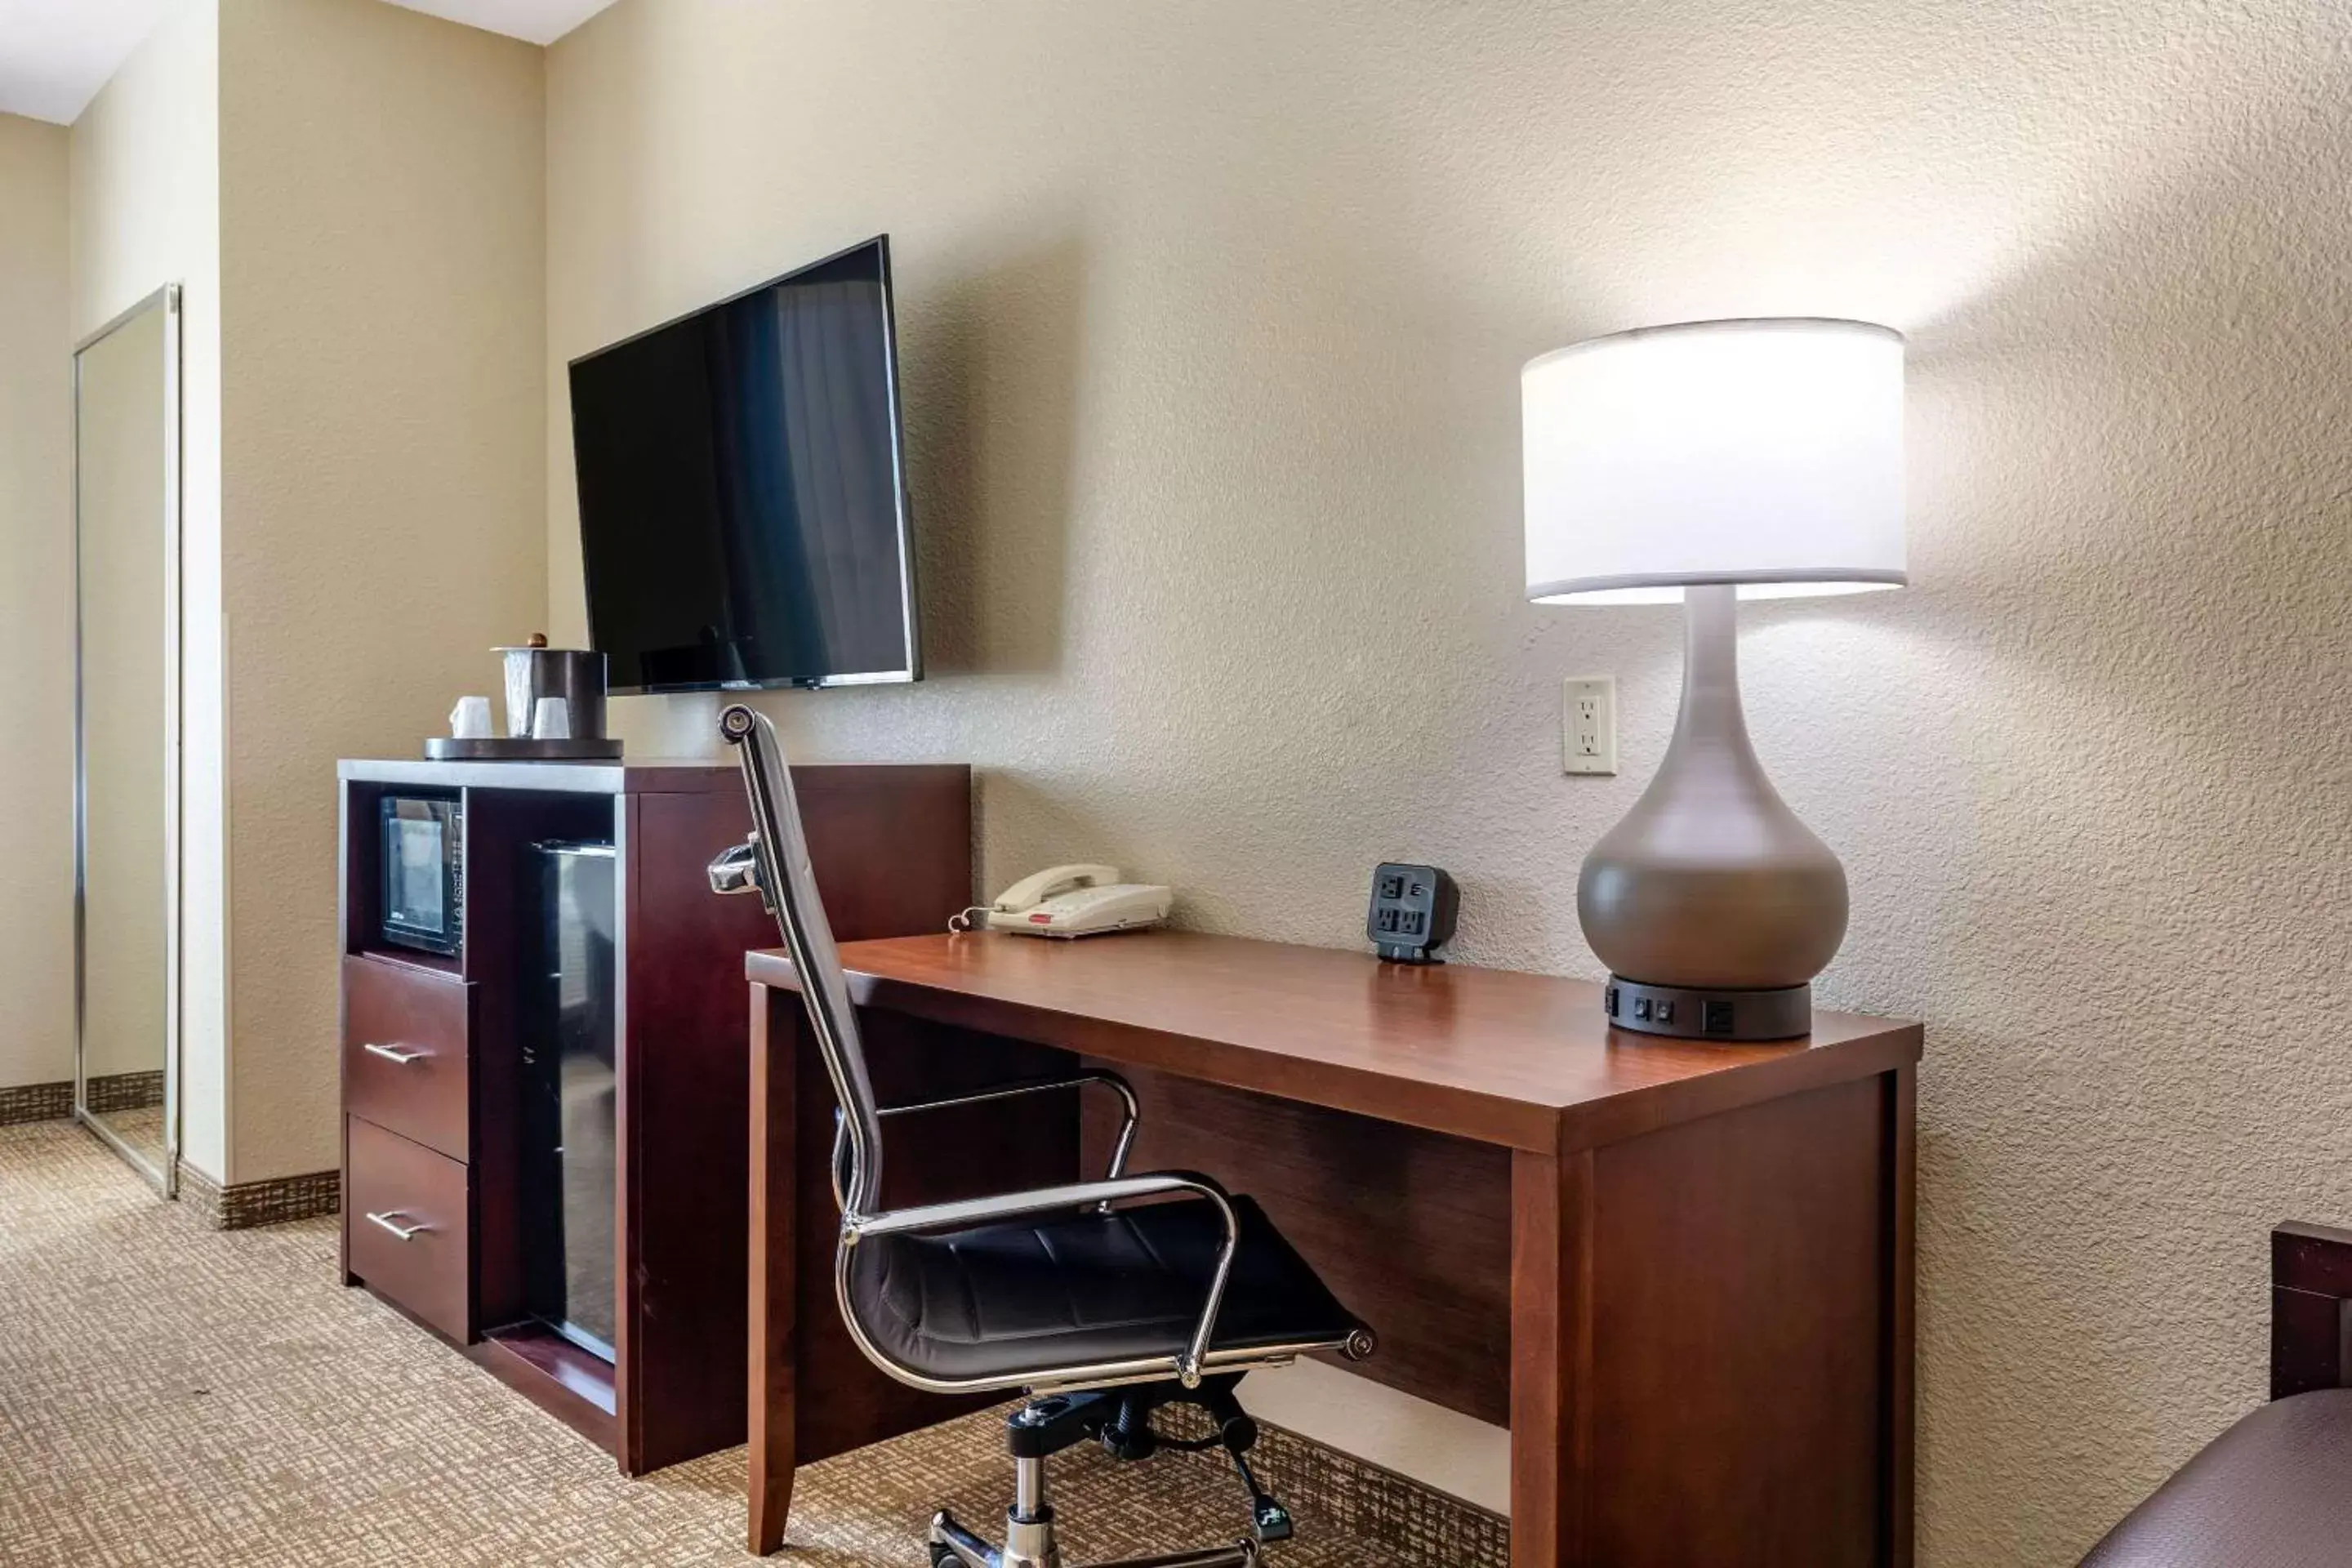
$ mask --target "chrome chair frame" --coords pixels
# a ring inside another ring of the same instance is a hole
[[[1208,1176],[1188,1172],[1124,1173],[1140,1119],[1132,1087],[1116,1074],[1097,1071],[911,1104],[883,1108],[873,1091],[852,996],[816,887],[789,772],[770,720],[737,703],[721,715],[722,738],[736,747],[754,824],[751,839],[712,864],[709,879],[716,892],[758,893],[776,918],[799,982],[810,1027],[838,1102],[832,1175],[841,1216],[835,1291],[845,1325],[860,1352],[885,1373],[904,1384],[941,1394],[1021,1391],[1034,1399],[1173,1380],[1191,1391],[1205,1380],[1283,1365],[1313,1352],[1332,1351],[1360,1361],[1372,1352],[1372,1337],[1361,1329],[1338,1341],[1218,1351],[1212,1346],[1240,1234],[1230,1194]],[[1224,1235],[1201,1313],[1185,1348],[1175,1354],[1036,1368],[1015,1374],[960,1378],[930,1376],[895,1359],[865,1331],[850,1287],[855,1249],[868,1239],[1090,1208],[1106,1213],[1120,1203],[1181,1194],[1215,1206]],[[889,1211],[880,1207],[884,1123],[892,1119],[1092,1085],[1108,1088],[1121,1100],[1126,1119],[1103,1179]],[[977,1568],[1057,1568],[1041,1459],[1016,1459],[1017,1499],[1007,1548],[990,1548],[942,1514],[932,1521],[934,1562],[960,1561]],[[1139,1561],[1124,1568],[1222,1568],[1257,1562],[1255,1542],[1233,1548]]]

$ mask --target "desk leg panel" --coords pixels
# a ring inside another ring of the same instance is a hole
[[[782,1545],[793,1483],[798,1352],[796,1246],[797,1081],[796,1063],[800,1003],[796,994],[757,985],[751,987],[751,1184],[749,1237],[749,1549],[757,1555],[772,1554]]]
[[[1916,1361],[1916,1123],[1917,1068],[1907,1066],[1884,1076],[1889,1270],[1886,1306],[1886,1519],[1885,1530],[1890,1568],[1912,1568],[1915,1559]]]
[[[1594,1155],[1586,1149],[1559,1155],[1515,1151],[1512,1168],[1511,1344],[1511,1568],[1580,1568],[1588,1563],[1588,1489],[1591,1472]]]
[[[1857,1079],[1676,1125],[1593,1151],[1590,1204],[1590,1340],[1584,1348],[1590,1429],[1581,1560],[1611,1568],[1881,1568],[1896,1560],[1898,1523],[1908,1519],[1897,1498],[1898,1436],[1907,1430],[1907,1313],[1895,1313],[1906,1231],[1889,1218],[1899,1206],[1895,1108],[1884,1078]]]

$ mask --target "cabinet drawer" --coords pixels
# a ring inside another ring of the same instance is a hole
[[[351,955],[343,960],[343,1080],[346,1110],[462,1162],[470,1159],[468,1101],[469,1016],[473,987],[453,977],[383,960]]]
[[[350,1273],[460,1343],[468,1338],[469,1210],[467,1167],[354,1116],[346,1120],[346,1242]]]

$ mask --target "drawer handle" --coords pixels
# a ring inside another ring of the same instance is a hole
[[[387,1045],[370,1042],[362,1044],[362,1050],[401,1066],[404,1066],[430,1057],[432,1053],[428,1051],[405,1048],[395,1045]]]
[[[383,1212],[366,1212],[364,1217],[403,1242],[412,1241],[417,1235],[429,1231],[432,1227],[420,1222],[404,1226],[397,1223],[401,1219],[409,1217],[404,1211],[394,1210]]]

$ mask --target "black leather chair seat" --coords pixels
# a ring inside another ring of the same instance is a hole
[[[1049,1368],[1173,1354],[1187,1347],[1202,1309],[1224,1230],[1213,1203],[1191,1199],[1122,1209],[1109,1215],[1081,1213],[950,1232],[872,1237],[852,1248],[850,1281],[863,1323],[886,1354],[919,1374],[940,1379],[1012,1379]],[[1360,1327],[1251,1199],[1234,1197],[1240,1240],[1212,1348],[1236,1349],[1339,1342]]]
[[[2081,1568],[2313,1568],[2352,1563],[2352,1390],[2326,1390],[2279,1400],[2253,1411],[2201,1451],[2110,1532],[2084,1561]]]

